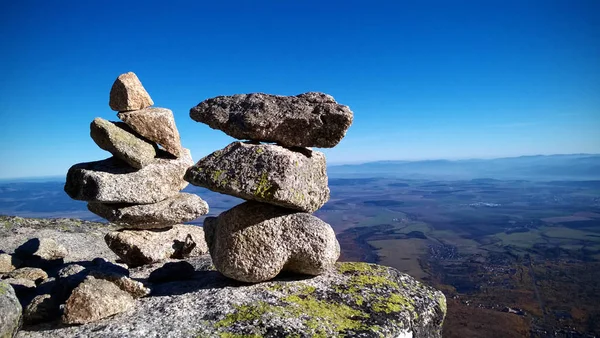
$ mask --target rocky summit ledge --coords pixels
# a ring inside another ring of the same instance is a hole
[[[25,323],[15,337],[222,337],[227,338],[272,337],[440,337],[446,310],[445,298],[443,294],[392,268],[364,263],[337,263],[334,269],[318,277],[281,274],[272,281],[255,284],[242,283],[227,278],[215,270],[209,255],[181,260],[169,259],[163,262],[128,269],[129,278],[144,284],[150,291],[149,295],[132,300],[132,306],[126,311],[98,321],[81,325],[66,325],[57,320],[45,323]],[[67,248],[70,254],[64,260],[87,266],[98,256],[115,263],[117,257],[108,250],[103,251],[102,235],[111,229],[111,225],[67,219],[41,220],[12,217],[0,217],[2,223],[0,249],[11,253],[16,244],[40,234],[54,239]]]
[[[441,329],[446,310],[445,298],[443,294],[418,282],[411,277],[392,268],[364,263],[338,263],[335,270],[321,276],[299,279],[298,275],[280,276],[273,281],[256,284],[245,284],[228,279],[214,270],[208,256],[187,260],[196,269],[190,280],[153,284],[151,296],[137,299],[135,307],[128,311],[98,322],[77,326],[59,326],[48,324],[26,328],[20,331],[17,337],[224,337],[337,337],[342,336],[365,337],[441,337]],[[131,270],[131,277],[144,281],[149,273],[163,263]]]

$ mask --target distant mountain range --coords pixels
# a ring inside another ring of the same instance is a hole
[[[399,177],[403,178],[453,180],[487,178],[499,179],[544,181],[553,180],[600,180],[600,154],[570,154],[568,155],[542,155],[492,159],[444,160],[404,161],[379,161],[360,164],[338,165],[329,166],[328,173],[331,177]]]

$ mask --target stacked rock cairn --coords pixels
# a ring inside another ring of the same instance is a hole
[[[245,199],[244,203],[222,213],[217,217],[207,217],[204,222],[205,236],[214,265],[225,276],[244,282],[258,282],[270,280],[283,271],[311,275],[319,275],[332,268],[340,255],[340,246],[330,225],[311,214],[327,203],[330,195],[324,154],[308,147],[332,148],[342,140],[353,119],[353,113],[348,107],[337,103],[331,96],[322,93],[310,92],[295,96],[279,96],[259,93],[217,97],[206,100],[189,110],[192,120],[204,123],[214,129],[218,129],[239,140],[203,158],[186,171],[185,180],[195,185],[207,188],[213,191]]]
[[[196,195],[179,192],[189,184],[183,178],[186,171],[193,163],[190,151],[182,147],[172,111],[168,109],[151,107],[154,103],[136,75],[131,72],[118,76],[110,92],[109,107],[118,112],[117,116],[123,122],[113,122],[100,118],[94,119],[90,126],[90,136],[100,148],[114,155],[106,160],[76,164],[69,169],[64,190],[73,199],[87,201],[89,211],[120,226],[122,230],[108,233],[105,237],[106,244],[129,266],[134,267],[170,258],[182,258],[205,254],[207,249],[202,228],[181,223],[193,220],[208,212],[208,204]]]

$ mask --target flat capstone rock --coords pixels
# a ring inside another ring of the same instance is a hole
[[[159,202],[176,195],[189,184],[183,178],[185,172],[193,163],[189,150],[185,149],[184,155],[179,158],[169,158],[170,155],[166,154],[159,158],[155,158],[151,163],[141,169],[134,169],[121,160],[114,157],[99,161],[76,164],[70,168],[67,174],[64,190],[71,198],[90,202],[113,203],[149,204]]]
[[[292,150],[281,146],[270,144],[256,144],[241,142],[234,142],[223,149],[214,152],[203,158],[187,170],[184,179],[194,185],[204,187],[213,191],[237,197],[247,200],[253,200],[307,212],[315,212],[328,201],[330,194],[326,169],[326,161],[323,153],[304,148],[296,148]]]
[[[122,204],[88,203],[88,210],[99,216],[108,220],[108,221],[129,229],[150,229],[163,228],[177,224],[188,222],[208,213],[209,209],[208,204],[198,196],[194,194],[184,193],[181,193],[157,203],[136,205]]]
[[[266,142],[275,142],[287,147],[312,147],[331,148],[338,144],[345,135],[353,120],[353,114],[349,107],[337,103],[333,97],[323,93],[309,92],[295,96],[282,96],[259,93],[245,94],[229,96],[220,96],[205,100],[190,110],[190,116],[193,120],[207,124],[212,128],[220,130],[233,137],[242,140],[250,140]]]
[[[142,109],[153,105],[154,103],[150,96],[141,83],[136,74],[132,72],[128,72],[120,75],[114,82],[110,92],[109,107],[115,111],[125,111]]]
[[[152,162],[156,156],[157,146],[149,141],[144,139],[123,122],[113,122],[100,118],[96,118],[90,125],[90,136],[100,148],[109,152],[116,157],[126,162],[131,166],[135,168],[140,169]]]
[[[313,215],[258,202],[245,202],[215,217],[207,217],[204,222],[205,236],[213,262],[218,271],[231,278],[245,282],[260,282],[272,279],[282,271],[286,271],[310,275],[319,275],[332,268],[340,255],[340,247],[332,227]]]

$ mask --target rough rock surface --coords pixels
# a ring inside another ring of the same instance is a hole
[[[19,267],[21,264],[21,260],[11,255],[3,253],[0,253],[0,273],[4,274],[12,271]]]
[[[128,310],[134,306],[134,300],[130,294],[122,290],[114,284],[105,280],[89,277],[74,290],[65,304],[62,321],[67,324],[83,324],[93,322]]]
[[[202,228],[194,225],[176,225],[168,229],[146,230],[125,230],[107,233],[105,240],[110,249],[115,253],[130,267],[134,267],[159,261],[169,258],[180,258],[197,256],[205,254],[208,250],[204,236],[204,232]]]
[[[187,148],[179,159],[155,158],[153,162],[139,170],[132,168],[120,160],[113,157],[100,161],[76,164],[69,169],[64,189],[71,198],[90,202],[111,203],[125,203],[146,204],[155,203],[176,195],[188,185],[183,179],[185,171],[194,163]]]
[[[124,275],[118,273],[102,271],[103,270],[91,270],[89,275],[97,279],[101,279],[106,280],[111,282],[124,291],[130,294],[133,298],[138,298],[146,296],[150,293],[150,289],[146,287],[143,283],[134,280]]]
[[[193,120],[204,123],[214,129],[218,129],[237,139],[273,142],[289,147],[316,147],[331,148],[338,144],[345,135],[353,120],[353,113],[348,107],[337,103],[334,98],[326,94],[314,92],[310,92],[294,96],[281,96],[259,93],[228,96],[220,96],[206,100],[190,110],[190,116]]]
[[[156,155],[156,146],[150,142],[143,139],[138,135],[128,126],[124,123],[120,122],[113,122],[100,118],[96,118],[90,125],[90,136],[100,148],[106,150],[116,157],[126,162],[131,166],[135,168],[140,169],[149,164],[153,161]]]
[[[8,275],[9,278],[21,278],[30,280],[39,283],[43,281],[48,278],[48,274],[43,270],[39,268],[26,267],[22,267],[11,272]]]
[[[51,320],[59,317],[59,305],[55,301],[50,294],[43,294],[35,297],[33,299],[26,307],[23,313],[23,319],[25,323],[32,324],[39,323]]]
[[[25,266],[46,267],[61,264],[63,263],[63,259],[69,254],[66,248],[58,243],[53,238],[32,238],[15,249],[15,255],[22,259]]]
[[[3,337],[9,338],[13,336],[19,328],[21,323],[22,307],[11,285],[3,281],[0,281],[0,337],[5,338]]]
[[[112,110],[117,111],[125,111],[142,109],[153,105],[154,103],[149,95],[141,83],[136,74],[132,72],[128,72],[119,76],[114,82],[110,92],[110,96],[109,105]]]
[[[362,263],[340,263],[333,269],[320,276],[299,280],[297,276],[280,276],[274,281],[250,285],[231,280],[210,269],[198,270],[191,280],[158,284],[150,297],[139,298],[136,302],[135,310],[127,311],[102,321],[79,326],[44,325],[19,332],[18,337],[147,337],[150,331],[153,337],[238,337],[242,336],[305,337],[418,337],[433,338],[441,337],[441,330],[446,308],[445,298],[442,293],[420,283],[411,277],[392,268]],[[203,257],[187,260],[195,266],[202,265],[198,261],[205,261]]]
[[[27,241],[36,238],[49,238],[54,240],[60,245],[67,249],[68,254],[64,259],[65,262],[73,262],[90,261],[96,257],[101,257],[113,262],[118,258],[106,245],[103,240],[106,233],[117,229],[114,225],[110,224],[63,218],[49,219],[45,219],[25,218],[13,216],[0,216],[0,249],[10,253]]]
[[[194,194],[184,193],[180,193],[159,203],[138,205],[120,204],[88,203],[88,210],[104,218],[113,223],[132,229],[144,229],[163,228],[175,224],[188,222],[208,213],[209,209],[208,204],[198,196]]]
[[[168,152],[178,157],[182,152],[180,137],[178,130],[176,126],[173,114],[171,110],[164,108],[147,108],[145,109],[118,113],[119,118],[139,134],[148,139],[159,144]]]
[[[333,230],[329,225],[313,215],[257,202],[245,202],[215,217],[206,218],[204,224],[205,235],[215,267],[226,276],[243,282],[259,282],[272,279],[282,271],[288,271],[311,275],[319,275],[332,268],[340,254],[340,248]]]
[[[20,298],[27,295],[35,290],[36,286],[35,282],[31,280],[23,278],[8,278],[1,280],[11,285],[18,297]]]
[[[298,148],[294,151],[277,145],[235,142],[222,149],[210,154],[188,169],[185,175],[186,180],[195,185],[205,187],[211,190],[245,199],[268,203],[307,212],[314,212],[327,202],[329,198],[328,180],[326,170],[326,161],[323,153],[303,148]]]

